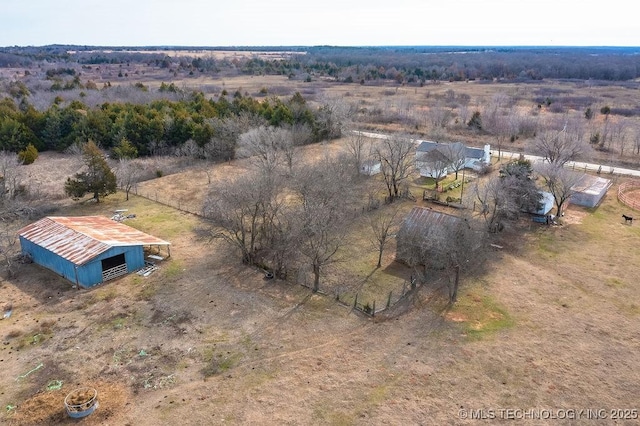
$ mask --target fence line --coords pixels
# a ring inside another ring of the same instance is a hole
[[[357,292],[353,303],[348,303],[338,294],[336,294],[336,301],[344,306],[360,312],[368,316],[373,317],[393,307],[401,301],[416,288],[417,280],[413,277],[410,278],[412,279],[403,281],[403,287],[399,295],[395,295],[392,290],[389,293],[383,307],[379,308],[376,307],[376,300],[370,301],[372,300],[365,301],[359,300],[359,295]]]
[[[410,292],[416,288],[416,279],[412,276],[411,279],[403,281],[403,287],[399,294],[390,291],[382,307],[377,308],[375,300],[362,303],[358,301],[359,294],[355,294],[355,299],[353,304],[347,303],[337,293],[336,301],[345,306],[372,317],[394,306],[405,298]],[[141,191],[137,188],[133,188],[130,192],[137,196],[198,216],[203,216],[201,208],[196,208],[191,204],[182,202],[182,200],[178,199],[165,198],[159,195],[158,191]],[[382,204],[388,204],[390,199],[386,196],[383,200],[377,199],[369,200],[368,204],[362,207],[362,210],[357,209],[353,212],[355,217],[365,212],[377,209]],[[302,280],[298,280],[299,284],[312,290],[312,287]],[[317,293],[324,295],[328,295],[320,290]],[[402,194],[404,197],[408,194]]]
[[[624,204],[636,210],[640,210],[640,202],[634,197],[630,197],[628,193],[635,190],[640,190],[640,182],[636,181],[628,181],[621,184],[618,189],[618,199]]]
[[[166,198],[159,196],[158,191],[146,192],[141,191],[134,187],[131,191],[133,194],[147,199],[176,209],[185,212],[193,214],[197,216],[203,216],[201,208],[198,208],[192,204],[184,202],[178,198],[170,199],[172,198]]]

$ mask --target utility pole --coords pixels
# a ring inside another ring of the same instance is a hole
[[[461,186],[460,201],[462,205],[463,198],[463,194],[465,179],[465,171],[466,167],[463,167],[462,172],[462,182]]]

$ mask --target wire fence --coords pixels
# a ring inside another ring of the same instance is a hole
[[[360,312],[368,316],[373,317],[393,307],[400,302],[415,289],[416,289],[417,281],[413,276],[410,280],[404,280],[402,288],[399,292],[390,291],[385,301],[368,300],[360,298],[359,294],[356,293],[352,303],[351,301],[352,295],[336,294],[336,301],[344,306]]]
[[[409,295],[412,291],[416,289],[416,279],[412,276],[410,280],[404,280],[401,290],[390,291],[385,300],[364,300],[357,294],[336,294],[336,301],[345,306],[371,317],[381,313],[393,307]],[[131,193],[157,203],[199,216],[203,217],[202,207],[195,204],[197,203],[184,201],[178,197],[170,197],[157,190],[141,190],[137,188],[132,188]],[[391,201],[386,197],[382,199],[373,198],[365,205],[360,209],[355,209],[353,212],[354,216],[359,216],[369,211],[377,209],[383,204],[387,204]],[[298,275],[297,283],[310,289],[314,289],[308,279],[307,274]],[[328,294],[319,289],[317,293],[327,296]],[[408,198],[406,193],[401,195]]]
[[[199,216],[203,216],[202,207],[196,203],[185,201],[178,197],[171,197],[164,195],[158,191],[143,191],[135,188],[130,191],[136,195],[167,206],[189,213]]]

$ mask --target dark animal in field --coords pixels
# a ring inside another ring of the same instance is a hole
[[[623,214],[622,216],[624,219],[626,224],[630,224],[631,226],[633,219],[633,217]]]

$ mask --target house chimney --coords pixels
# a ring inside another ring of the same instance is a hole
[[[484,147],[484,155],[483,162],[486,164],[490,164],[491,159],[490,158],[490,146],[489,144],[485,144]]]

